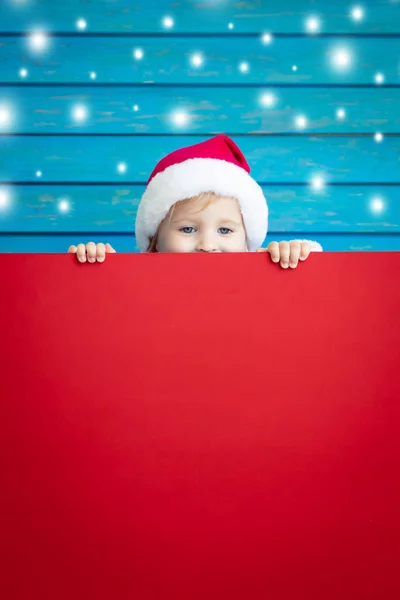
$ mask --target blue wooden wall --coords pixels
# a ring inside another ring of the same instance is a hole
[[[351,3],[346,0],[249,0],[245,2],[222,0],[67,0],[0,0],[0,252],[66,252],[70,243],[109,241],[119,253],[137,251],[134,234],[136,209],[148,177],[158,160],[170,151],[222,132],[231,136],[245,153],[255,178],[262,185],[271,211],[267,241],[305,237],[318,240],[327,251],[400,251],[400,0],[369,0]]]

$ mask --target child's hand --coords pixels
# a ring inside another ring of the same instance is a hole
[[[271,260],[276,263],[280,262],[282,268],[296,268],[299,260],[303,261],[307,259],[311,251],[322,251],[322,247],[316,242],[311,242],[307,240],[293,240],[289,242],[284,241],[280,242],[271,242],[267,248],[261,248],[256,251],[259,252],[270,252]]]
[[[97,246],[94,242],[90,242],[86,244],[86,246],[82,243],[77,246],[71,245],[68,250],[68,253],[76,253],[77,260],[80,262],[86,262],[86,257],[90,263],[99,262],[105,261],[106,253],[115,253],[115,251],[110,244],[98,243]]]

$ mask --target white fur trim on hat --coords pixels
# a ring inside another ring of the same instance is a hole
[[[267,234],[268,222],[268,206],[261,187],[243,168],[224,160],[212,158],[193,158],[170,166],[153,177],[149,183],[143,195],[137,211],[135,232],[138,247],[141,252],[145,252],[149,246],[150,240],[156,233],[158,227],[172,206],[178,201],[196,196],[203,192],[212,192],[224,196],[233,196],[238,200],[242,214],[246,230],[249,251],[254,251],[261,246]]]

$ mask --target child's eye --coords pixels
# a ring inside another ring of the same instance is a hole
[[[234,232],[231,229],[223,227],[222,227],[218,230],[224,235]],[[188,226],[186,227],[181,228],[178,230],[189,234],[193,232],[191,231],[186,231],[189,230],[194,230],[194,227]],[[223,230],[225,231],[220,231]]]

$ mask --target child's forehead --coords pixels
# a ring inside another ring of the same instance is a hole
[[[170,215],[170,222],[179,222],[188,218],[199,220],[206,220],[215,219],[219,221],[224,220],[234,223],[238,226],[245,225],[239,203],[236,198],[232,197],[214,195],[213,197],[202,197],[189,199],[175,204]]]

